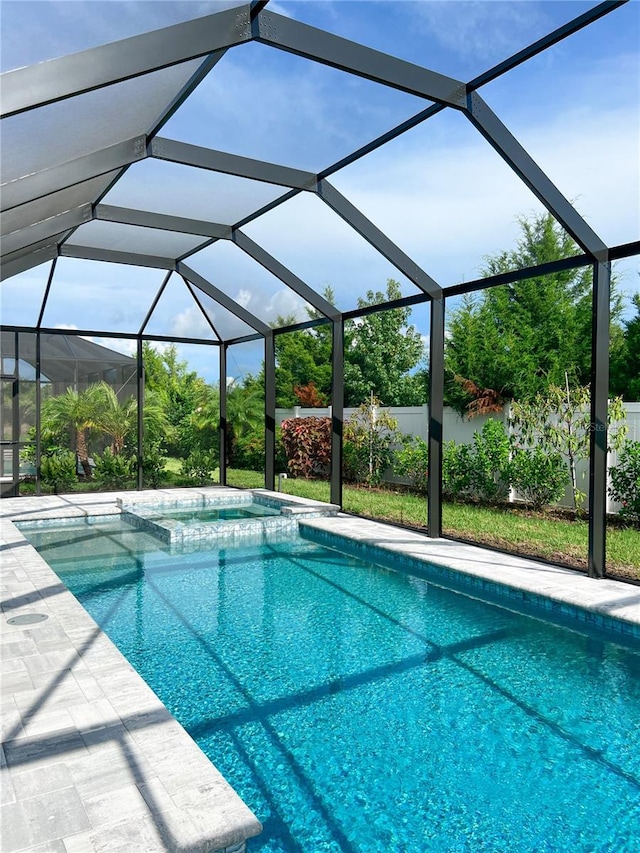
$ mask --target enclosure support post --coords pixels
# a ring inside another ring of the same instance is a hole
[[[340,317],[332,320],[332,390],[331,401],[332,405],[331,470],[330,497],[331,503],[342,506],[342,467],[343,443],[344,391],[344,321],[341,315]]]
[[[607,449],[609,366],[610,281],[611,264],[599,262],[594,265],[592,315],[591,388],[589,511],[588,573],[590,577],[601,578],[605,577],[606,563],[607,470]]]
[[[144,486],[144,478],[143,461],[144,455],[143,451],[144,433],[144,374],[143,345],[142,338],[138,335],[137,342],[137,399],[138,403],[137,410],[137,489],[142,490]]]
[[[223,342],[219,348],[219,373],[220,375],[219,382],[219,481],[221,486],[226,486],[227,482],[226,459],[226,453],[228,437],[227,430],[227,344]]]
[[[271,329],[265,336],[265,489],[275,490],[275,364],[275,344],[273,331]]]
[[[36,456],[35,460],[36,470],[36,495],[41,495],[41,454],[42,450],[41,433],[42,423],[41,416],[41,334],[38,330],[36,333],[36,350],[35,383],[36,403],[35,416],[36,442]]]
[[[441,537],[442,530],[442,493],[441,488],[442,472],[443,410],[444,380],[445,298],[430,300],[429,385],[428,486],[427,502],[428,518],[428,535],[433,538]]]

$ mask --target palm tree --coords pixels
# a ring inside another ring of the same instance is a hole
[[[225,451],[228,464],[231,460],[234,445],[238,439],[246,435],[257,431],[262,428],[264,421],[264,393],[259,383],[255,382],[247,385],[230,383],[227,389],[227,423],[226,446]],[[192,419],[195,428],[199,430],[219,426],[219,393],[217,389],[209,389],[209,394],[201,402],[195,410]]]
[[[137,428],[137,416],[138,408],[136,399],[132,397],[120,402],[114,389],[104,381],[95,386],[99,391],[98,406],[95,416],[95,426],[111,439],[110,450],[115,455],[119,455],[124,450],[127,440],[136,434]],[[145,430],[156,435],[161,434],[168,438],[173,431],[165,410],[158,395],[150,391],[145,396],[143,416]]]
[[[256,382],[249,385],[235,385],[231,384],[227,390],[227,421],[228,425],[226,454],[228,463],[233,454],[233,446],[238,439],[248,434],[256,432],[263,428],[265,415],[264,404],[264,391]]]
[[[91,385],[82,393],[68,387],[65,393],[48,399],[42,405],[42,431],[44,435],[58,433],[69,428],[74,433],[75,450],[86,478],[91,479],[91,468],[89,462],[86,431],[97,425],[96,416],[100,408],[103,395],[102,390],[96,385]]]

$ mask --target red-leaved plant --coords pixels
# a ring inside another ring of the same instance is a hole
[[[296,477],[301,477],[307,479],[316,478],[327,479],[331,460],[331,420],[327,417],[307,417],[305,418],[289,418],[283,421],[281,426],[283,443],[287,458],[289,473]]]

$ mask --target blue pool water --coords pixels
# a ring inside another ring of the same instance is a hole
[[[636,853],[640,848],[640,652],[583,631],[571,631],[443,588],[427,580],[376,566],[299,538],[270,545],[176,554],[145,533],[114,522],[23,531],[262,821],[264,833],[248,843],[250,853]]]
[[[225,506],[217,506],[213,505],[202,508],[198,507],[181,509],[163,510],[148,515],[151,519],[160,521],[164,520],[177,521],[186,524],[215,523],[245,519],[261,518],[280,515],[280,510],[269,506],[256,503]]]

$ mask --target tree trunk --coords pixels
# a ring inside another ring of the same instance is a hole
[[[86,479],[91,479],[92,475],[91,469],[88,458],[88,449],[87,447],[85,431],[81,429],[76,431],[76,451]]]

